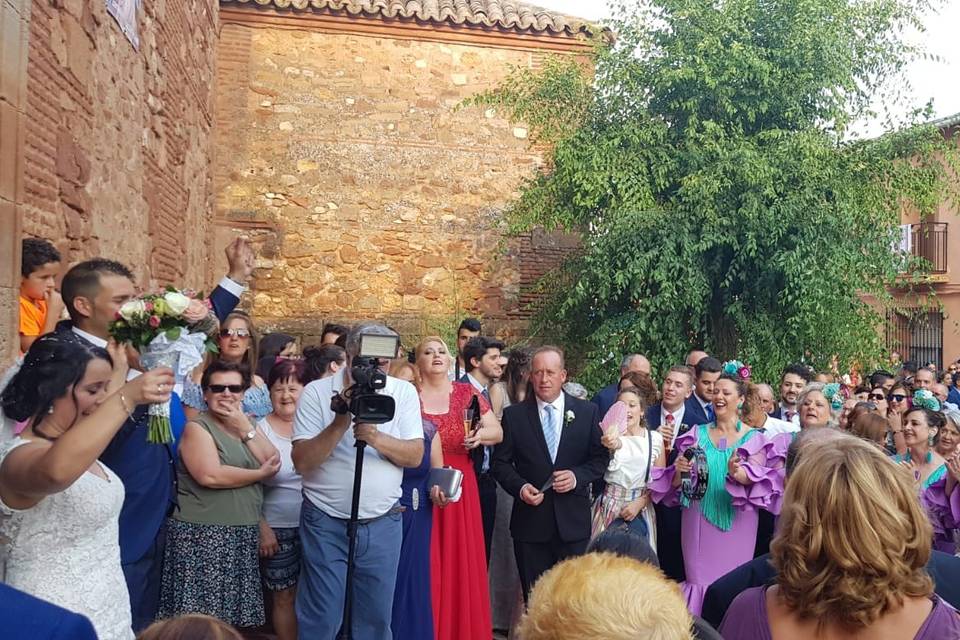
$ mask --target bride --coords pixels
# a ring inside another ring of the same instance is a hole
[[[4,416],[23,424],[23,431],[15,437],[7,428],[0,438],[0,541],[6,548],[4,583],[90,618],[101,640],[133,639],[129,599],[120,563],[118,519],[124,496],[122,481],[97,459],[137,404],[168,401],[174,382],[171,369],[159,369],[143,374],[121,387],[128,371],[123,349],[112,345],[109,352],[67,335],[49,334],[38,339],[27,352],[23,364],[0,395]]]

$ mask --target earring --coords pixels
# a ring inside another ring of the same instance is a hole
[[[53,414],[54,410],[53,406],[51,405],[48,409],[47,413],[49,414]]]
[[[738,411],[742,409],[743,403],[738,403],[737,407]]]
[[[932,447],[934,445],[935,435],[931,433],[928,438],[928,446]]]

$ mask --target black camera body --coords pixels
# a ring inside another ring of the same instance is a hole
[[[349,409],[356,423],[371,424],[384,424],[394,419],[396,406],[393,398],[377,392],[385,388],[387,381],[387,375],[381,368],[381,361],[396,358],[399,346],[399,338],[395,335],[361,334],[359,354],[352,359],[351,376],[354,382],[349,395]]]
[[[387,375],[380,369],[378,357],[357,356],[353,360],[351,371],[351,376],[354,382],[350,396],[349,410],[357,423],[374,424],[381,424],[391,421],[395,414],[395,400],[391,397],[376,392],[386,387]]]

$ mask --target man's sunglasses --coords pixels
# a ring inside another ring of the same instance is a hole
[[[903,402],[908,396],[901,394],[892,394],[888,396],[888,400],[893,401],[899,402]]]
[[[211,384],[207,386],[207,390],[215,394],[221,394],[228,390],[234,394],[240,394],[245,391],[245,387],[242,385],[233,385]]]
[[[250,336],[250,333],[247,329],[238,328],[234,329],[221,329],[219,334],[221,338],[235,337],[240,338],[245,338]]]
[[[886,396],[882,394],[870,394],[868,397],[869,400],[882,401],[886,399]]]

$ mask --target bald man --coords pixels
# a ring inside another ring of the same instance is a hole
[[[598,407],[601,419],[616,401],[619,389],[619,378],[616,382],[609,385],[598,392],[591,401],[594,404]],[[651,371],[651,365],[648,359],[642,354],[628,354],[621,360],[620,374],[621,378],[628,373],[636,371],[650,375]]]

